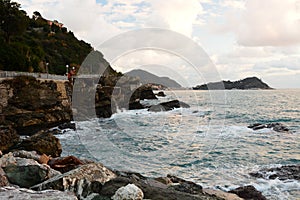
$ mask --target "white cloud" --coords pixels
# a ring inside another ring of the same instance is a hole
[[[238,20],[231,21],[230,23],[233,23],[236,28],[234,31],[237,35],[237,40],[239,44],[247,46],[275,46],[294,45],[300,42],[300,0],[284,0],[286,1],[278,0],[247,0],[245,6],[246,9],[242,12],[242,17]]]

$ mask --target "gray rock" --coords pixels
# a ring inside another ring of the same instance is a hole
[[[13,153],[9,153],[5,155],[0,159],[0,166],[4,171],[10,183],[15,184],[21,187],[25,187],[28,188],[32,186],[42,182],[48,179],[49,178],[59,175],[61,173],[52,169],[47,165],[42,165],[40,164],[36,161],[31,159],[16,157],[14,157]]]
[[[77,198],[74,194],[70,192],[66,192],[51,190],[39,191],[35,191],[27,189],[22,188],[6,187],[2,187],[4,188],[0,188],[0,199],[21,200],[19,199],[25,200],[29,200],[33,199],[38,200],[46,200],[44,199],[51,200],[77,200]]]
[[[287,180],[289,179],[300,180],[300,164],[296,165],[291,165],[279,167],[271,168],[267,169],[263,169],[258,172],[251,172],[250,175],[257,178],[271,179],[275,179],[277,178],[280,180]]]
[[[129,184],[127,185],[122,187],[117,190],[115,194],[112,198],[114,200],[142,200],[144,196],[143,191],[135,185],[133,184]]]
[[[74,192],[79,199],[82,199],[93,193],[98,193],[101,189],[103,184],[116,177],[116,175],[110,170],[105,167],[99,163],[90,163],[92,164],[87,164],[68,172],[55,177],[48,180],[42,183],[32,187],[31,189],[38,190],[52,189],[57,190]]]
[[[254,123],[256,124],[252,124],[247,127],[254,130],[259,130],[261,129],[268,128],[273,130],[277,132],[289,132],[289,129],[284,125],[280,123],[270,123],[266,124]]]
[[[177,100],[173,100],[173,101],[166,102],[160,103],[161,104],[151,106],[148,110],[149,111],[155,112],[166,111],[173,110],[175,108],[187,108],[191,107],[187,104],[183,102]]]

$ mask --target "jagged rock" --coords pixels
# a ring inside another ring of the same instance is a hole
[[[118,177],[111,180],[103,185],[101,190],[99,194],[102,198],[106,197],[108,199],[112,197],[119,188],[125,186],[129,184],[133,184],[140,188],[143,191],[145,199],[150,199],[171,200],[204,200],[202,199],[211,200],[219,200],[221,199],[213,195],[201,193],[196,194],[192,194],[181,191],[176,190],[172,187],[150,178],[143,177],[142,175],[135,173],[121,172],[117,172]]]
[[[66,89],[63,82],[56,82],[52,81],[48,82],[41,82],[32,77],[21,76],[5,80],[0,83],[0,94],[4,93],[3,98],[0,102],[1,113],[4,119],[4,124],[12,124],[14,129],[16,129],[19,135],[31,135],[40,130],[56,126],[62,123],[69,122],[72,118],[72,112],[70,103],[66,94]],[[63,87],[57,87],[61,85]]]
[[[129,184],[127,185],[122,187],[118,189],[112,198],[114,200],[142,200],[144,196],[143,191],[135,185],[133,184]]]
[[[0,199],[21,200],[19,199],[26,200],[33,200],[31,199],[40,200],[46,200],[44,199],[53,200],[77,200],[77,198],[73,193],[69,192],[63,192],[55,190],[35,191],[28,189],[23,188],[7,187],[4,187],[0,188]]]
[[[58,128],[62,130],[65,129],[69,129],[76,130],[76,124],[75,123],[67,122],[69,123],[64,123],[58,126]]]
[[[287,127],[280,123],[270,123],[266,124],[254,123],[256,124],[252,124],[247,127],[254,130],[265,129],[263,128],[268,128],[272,129],[277,132],[287,132],[290,130]]]
[[[172,187],[176,190],[179,191],[192,194],[201,194],[202,192],[202,186],[199,185],[193,182],[184,180],[184,179],[179,178],[175,176],[170,175],[166,176],[169,178],[172,183],[179,183],[175,185],[170,186]]]
[[[49,160],[48,165],[52,168],[63,173],[70,171],[84,164],[84,162],[83,162],[77,158],[73,156],[69,156],[65,157],[55,158]]]
[[[255,187],[251,185],[247,185],[249,186],[245,186],[237,188],[228,192],[236,194],[240,197],[246,200],[267,200],[262,194],[261,192],[257,191]]]
[[[5,126],[1,125],[0,128],[0,150],[3,151],[8,151],[10,148],[18,143],[20,139],[19,135],[15,132],[17,131],[15,130],[10,126]]]
[[[52,131],[41,131],[36,134],[22,141],[16,148],[19,149],[29,151],[35,151],[40,154],[43,154],[50,155],[53,157],[58,157],[61,155],[62,149],[59,139],[54,136],[51,132]]]
[[[16,150],[18,151],[14,151],[13,154],[14,157],[18,157],[23,158],[32,159],[39,162],[41,155],[37,154],[36,151],[30,151],[20,150]]]
[[[5,173],[1,167],[0,168],[0,187],[3,187],[9,185],[9,183]]]
[[[136,100],[137,99],[141,100],[150,99],[157,99],[157,98],[153,92],[152,88],[149,86],[144,85],[136,89],[130,98],[131,99],[130,102],[132,102]]]
[[[21,158],[19,157],[14,157],[13,153],[9,153],[5,155],[0,159],[0,166],[4,171],[10,183],[12,183],[20,186],[21,187],[25,187],[27,188],[42,182],[50,178],[60,174],[60,172],[58,172],[52,169],[47,165],[42,165],[40,164],[36,161],[32,159]]]
[[[173,110],[174,108],[178,108],[182,107],[183,108],[187,108],[191,107],[187,104],[183,102],[177,100],[173,100],[173,101],[166,102],[158,104],[159,105],[154,105],[149,108],[148,111],[156,112],[165,111]]]
[[[116,177],[115,173],[105,167],[99,163],[93,163],[91,164],[87,164],[68,172],[52,178],[40,184],[34,186],[30,189],[39,190],[52,189],[64,191],[69,191],[74,192],[79,199],[85,198],[89,195],[93,193],[99,193],[101,189],[103,184]]]
[[[163,97],[165,97],[166,96],[164,92],[161,91],[157,93],[156,96]]]
[[[258,178],[270,179],[274,179],[278,178],[280,180],[286,180],[291,179],[300,180],[300,164],[296,165],[293,165],[278,167],[267,169],[263,169],[258,172],[256,172],[248,173],[252,176]]]

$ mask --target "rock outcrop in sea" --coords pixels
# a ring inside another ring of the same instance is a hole
[[[198,85],[192,88],[195,90],[226,90],[239,89],[243,90],[256,89],[273,89],[270,87],[260,79],[256,77],[250,77],[241,80],[232,82],[233,81],[228,81],[214,82],[201,85]]]

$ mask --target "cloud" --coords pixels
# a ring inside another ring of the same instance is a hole
[[[245,9],[241,12],[241,18],[238,20],[232,20],[228,22],[233,24],[234,31],[237,36],[237,42],[242,45],[247,46],[279,46],[294,45],[300,43],[300,1],[298,0],[248,0],[245,5]]]
[[[182,0],[170,0],[166,1],[156,0],[152,0],[151,5],[153,12],[150,16],[149,20],[145,25],[151,27],[157,27],[168,28],[172,30],[183,34],[187,36],[191,36],[193,31],[193,23],[199,23],[198,17],[203,11],[201,4],[196,0],[188,0],[190,1]]]

